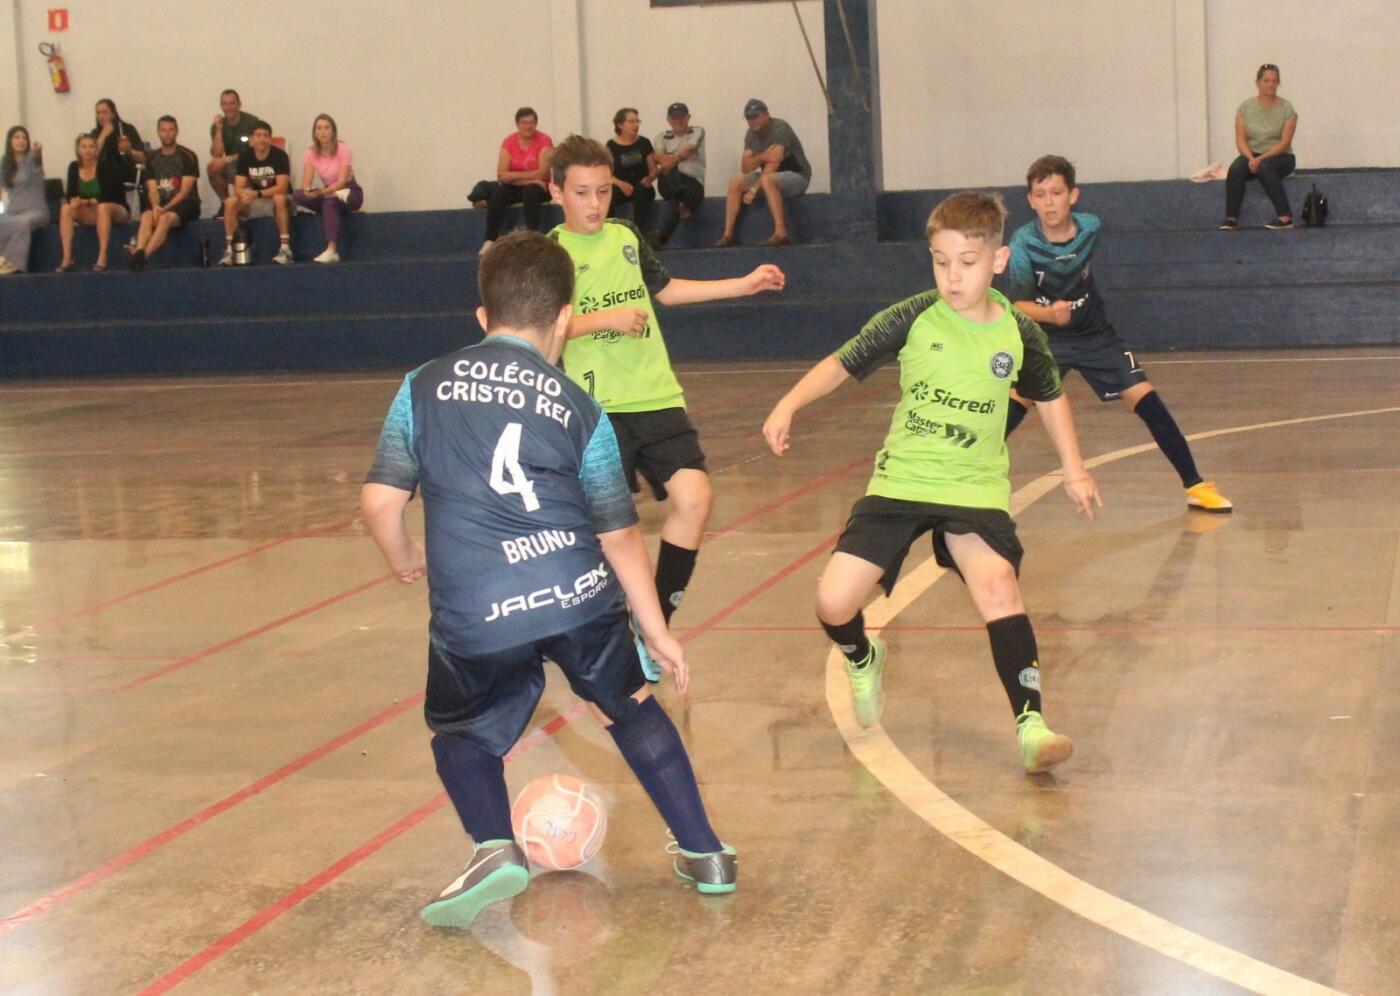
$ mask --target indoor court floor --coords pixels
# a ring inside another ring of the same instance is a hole
[[[487,911],[468,932],[427,928],[417,913],[465,864],[468,843],[436,780],[421,711],[426,652],[427,588],[396,583],[355,517],[358,491],[398,374],[6,383],[0,394],[0,993],[195,993],[1397,993],[1400,978],[1400,350],[1352,350],[1157,355],[1145,367],[1192,442],[1200,467],[1237,505],[1231,517],[1187,511],[1177,480],[1138,419],[1068,380],[1080,436],[1107,502],[1097,522],[1079,520],[1058,486],[1053,448],[1034,417],[1010,441],[1026,600],[1039,637],[1048,722],[1075,740],[1076,755],[1052,775],[1025,776],[983,629],[957,579],[934,569],[926,540],[911,552],[900,589],[868,610],[891,644],[884,725],[860,731],[812,608],[816,580],[884,436],[898,387],[892,367],[844,388],[799,417],[788,457],[768,456],[758,428],[805,363],[682,365],[681,373],[714,479],[716,506],[691,592],[674,620],[694,670],[690,694],[660,693],[691,749],[717,831],[740,852],[739,891],[703,899],[671,874],[665,829],[606,736],[554,672],[534,724],[505,769],[513,792],[541,773],[572,771],[599,785],[611,809],[603,852],[580,872],[539,874],[521,897]],[[648,500],[641,511],[654,551],[661,510]]]

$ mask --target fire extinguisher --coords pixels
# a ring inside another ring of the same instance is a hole
[[[70,91],[70,85],[63,58],[58,54],[58,45],[50,43],[39,43],[39,50],[46,58],[52,85],[55,93],[66,93]]]

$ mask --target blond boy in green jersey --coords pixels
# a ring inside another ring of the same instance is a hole
[[[776,456],[788,450],[792,419],[800,409],[836,389],[852,376],[862,379],[889,359],[899,359],[902,396],[864,498],[858,501],[817,588],[817,613],[824,629],[845,655],[857,719],[866,727],[878,724],[883,706],[882,675],[887,651],[882,641],[865,633],[862,608],[878,585],[890,593],[912,542],[930,531],[938,564],[957,570],[987,627],[995,665],[1015,714],[1022,762],[1027,772],[1044,772],[1072,755],[1070,738],[1050,732],[1042,718],[1038,650],[1017,582],[1022,551],[1009,510],[1010,489],[1004,428],[1011,387],[1036,402],[1062,463],[1065,489],[1079,511],[1091,518],[1102,499],[1081,458],[1070,410],[1042,330],[991,287],[993,276],[1006,268],[1010,250],[1002,244],[1006,212],[999,196],[965,191],[937,205],[927,224],[936,288],[901,302],[875,316],[858,335],[807,373],[775,407],[762,432]]]
[[[575,264],[576,286],[562,362],[569,377],[588,390],[608,414],[617,436],[626,476],[636,491],[638,473],[650,484],[657,499],[668,501],[656,571],[657,592],[668,624],[689,583],[712,505],[712,492],[698,436],[686,414],[683,391],[672,370],[652,301],[674,306],[782,290],[786,279],[779,267],[764,263],[744,277],[716,280],[673,279],[652,248],[629,221],[607,218],[613,187],[611,152],[598,142],[574,134],[555,148],[550,167],[551,196],[563,205],[565,221],[549,234],[568,251]],[[658,681],[661,673],[638,640],[638,648],[648,680]]]

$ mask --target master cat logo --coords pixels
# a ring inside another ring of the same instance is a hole
[[[1014,358],[1008,351],[998,351],[990,360],[990,370],[997,379],[1004,380],[1011,375],[1014,365]]]
[[[624,244],[622,248],[622,254],[628,263],[634,265],[638,265],[638,257],[635,248],[630,244]]]

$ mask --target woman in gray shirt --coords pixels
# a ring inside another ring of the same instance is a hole
[[[1276,64],[1263,64],[1256,73],[1257,97],[1246,99],[1238,108],[1235,123],[1235,144],[1240,154],[1229,168],[1227,179],[1227,202],[1226,217],[1220,228],[1227,231],[1237,228],[1246,185],[1251,180],[1258,180],[1273,204],[1277,217],[1264,227],[1272,229],[1287,229],[1293,227],[1292,215],[1283,181],[1297,166],[1292,144],[1297,122],[1297,114],[1290,102],[1277,95],[1281,75]]]
[[[28,131],[23,126],[13,126],[7,132],[3,154],[0,158],[0,189],[3,193],[5,209],[0,216],[0,275],[23,272],[27,269],[32,230],[49,223],[50,215],[45,196],[41,143],[31,143]]]

